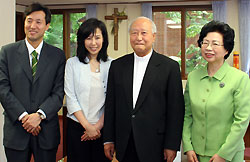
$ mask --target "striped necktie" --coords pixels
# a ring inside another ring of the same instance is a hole
[[[32,53],[32,76],[34,77],[36,73],[37,65],[38,60],[37,59],[38,53],[34,50]]]

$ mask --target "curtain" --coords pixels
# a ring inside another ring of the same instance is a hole
[[[215,20],[225,22],[227,21],[227,17],[226,13],[227,11],[226,0],[222,0],[224,1],[212,1],[213,18]]]
[[[96,5],[87,5],[86,10],[86,19],[93,18],[97,18],[97,15],[96,17],[97,13]]]
[[[152,3],[142,3],[141,8],[141,15],[151,19],[152,21]]]
[[[248,0],[240,0],[238,1],[239,5],[239,23],[240,41],[240,52],[241,66],[241,70],[249,74],[250,66],[250,28],[250,1]]]

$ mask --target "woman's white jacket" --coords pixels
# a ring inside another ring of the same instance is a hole
[[[75,57],[69,58],[67,61],[65,71],[65,76],[64,89],[66,96],[66,103],[67,109],[68,111],[67,116],[76,121],[78,121],[77,120],[73,114],[73,113],[77,111],[82,110],[86,118],[89,118],[85,115],[88,114],[89,106],[89,98],[91,83],[91,75],[90,64],[85,64],[79,61],[78,57],[76,55]],[[112,60],[109,57],[107,62],[100,61],[100,75],[103,86],[104,92],[106,94],[107,81],[110,64]],[[103,107],[102,110],[103,112]]]

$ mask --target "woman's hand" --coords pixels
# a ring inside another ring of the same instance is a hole
[[[219,154],[215,154],[209,161],[210,162],[226,162],[226,160],[218,155]]]
[[[97,122],[97,123],[93,125],[96,129],[100,131],[103,127],[103,123],[99,122]]]
[[[81,141],[92,140],[94,140],[100,137],[101,134],[99,129],[97,129],[94,125],[90,124],[88,124],[85,129],[87,131],[84,131],[84,133],[81,137]]]
[[[192,150],[188,151],[187,151],[186,155],[187,153],[187,156],[188,162],[199,162],[195,152]]]

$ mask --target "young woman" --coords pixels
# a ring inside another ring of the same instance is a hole
[[[101,134],[104,120],[104,105],[108,72],[111,61],[107,56],[108,38],[106,27],[104,23],[94,18],[91,18],[82,23],[77,34],[77,54],[78,55],[67,60],[65,72],[65,83],[66,103],[68,112],[67,117],[68,117],[67,124],[67,158],[68,162],[102,162],[109,161],[104,154],[102,138]]]

